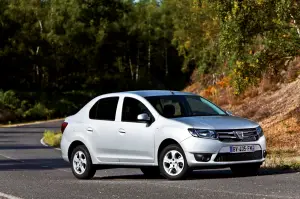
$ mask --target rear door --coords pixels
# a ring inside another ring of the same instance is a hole
[[[92,146],[94,150],[99,161],[108,163],[111,162],[120,162],[116,152],[118,145],[116,141],[117,137],[116,131],[119,129],[115,121],[119,98],[117,95],[112,97],[107,97],[99,99],[91,108],[89,114],[89,125],[87,128],[88,133],[92,134],[92,139],[91,141],[93,146]]]

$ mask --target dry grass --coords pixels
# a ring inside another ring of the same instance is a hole
[[[292,61],[292,62],[287,69],[286,73],[285,74],[285,79],[286,81],[284,82],[291,82],[295,80],[300,74],[300,57],[297,57],[296,59]]]
[[[284,154],[282,155],[271,155],[267,157],[265,163],[264,161],[263,167],[268,168],[280,169],[287,170],[300,170],[300,161],[292,158],[286,158]]]
[[[268,127],[265,127],[264,131],[267,138],[267,142],[269,150],[275,152],[282,151],[286,154],[290,154],[299,156],[300,154],[300,135],[299,137],[300,131],[300,127],[299,123],[296,118],[292,117],[289,118]]]
[[[243,98],[251,98],[255,97],[259,95],[259,88],[254,86],[251,87],[245,91],[244,95],[243,93]]]

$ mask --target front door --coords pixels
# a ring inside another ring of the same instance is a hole
[[[148,108],[140,101],[134,98],[129,97],[125,97],[123,101],[122,111],[121,115],[121,119],[118,131],[120,139],[120,144],[119,149],[121,152],[120,158],[120,162],[125,163],[154,163],[154,135],[156,129],[154,119]],[[151,117],[152,123],[141,122],[137,120],[137,116],[142,113],[146,113]]]

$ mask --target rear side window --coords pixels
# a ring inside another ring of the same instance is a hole
[[[96,102],[90,110],[89,114],[89,118],[92,119],[99,120],[103,120],[114,121],[115,119],[117,106],[118,104],[119,97],[110,97],[106,98],[103,98]]]

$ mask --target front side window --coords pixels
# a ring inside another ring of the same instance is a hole
[[[183,117],[198,116],[205,116],[222,115],[226,115],[226,113],[218,107],[212,103],[205,99],[199,96],[189,95],[172,95],[168,96],[157,96],[145,97],[159,113],[163,116],[169,118]]]
[[[106,97],[108,98],[104,98],[97,101],[90,110],[89,115],[90,119],[101,120],[115,121],[116,111],[118,103],[119,97]]]
[[[125,122],[138,122],[137,117],[139,114],[146,113],[151,117],[151,113],[150,112],[144,104],[138,100],[133,98],[127,97],[124,98],[124,99],[122,111],[122,121]]]

